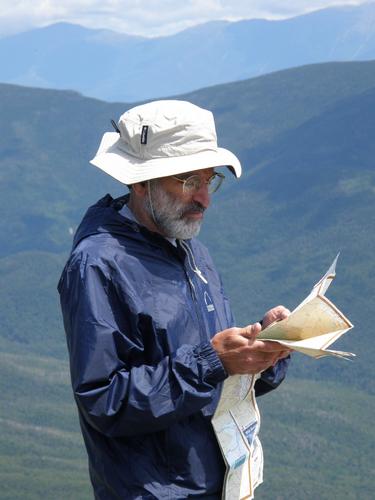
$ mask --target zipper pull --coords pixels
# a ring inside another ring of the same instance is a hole
[[[194,271],[205,284],[208,284],[208,282],[204,276],[203,275],[199,268],[196,267],[196,269],[194,269]]]

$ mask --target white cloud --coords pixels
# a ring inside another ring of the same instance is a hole
[[[30,0],[0,0],[0,37],[6,35],[62,21],[75,23],[92,28],[105,28],[129,34],[140,34],[144,36],[158,36],[171,34],[194,25],[216,19],[235,20],[256,18],[279,19],[302,14],[310,11],[337,5],[357,5],[368,2],[365,0],[306,0],[190,0],[52,0],[33,0],[32,7]]]

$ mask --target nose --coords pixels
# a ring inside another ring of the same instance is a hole
[[[193,197],[193,201],[196,202],[200,203],[205,209],[207,209],[210,203],[210,195],[208,191],[208,185],[206,182],[202,182],[200,188],[194,193]]]

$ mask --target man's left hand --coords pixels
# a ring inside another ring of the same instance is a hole
[[[281,305],[278,306],[273,308],[266,312],[266,313],[263,318],[262,323],[262,330],[263,330],[268,326],[276,321],[278,321],[282,320],[286,318],[290,315],[290,310]]]

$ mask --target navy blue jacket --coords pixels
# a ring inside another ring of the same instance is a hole
[[[220,498],[224,472],[224,465],[211,424],[223,381],[228,376],[209,341],[215,333],[234,325],[233,317],[220,280],[206,248],[196,239],[179,243],[177,248],[164,238],[125,218],[117,212],[126,201],[126,196],[114,201],[108,194],[88,210],[75,236],[72,252],[58,285],[69,352],[72,384],[89,459],[90,475],[96,498],[101,500],[124,499],[147,499]],[[276,387],[285,376],[287,361],[282,361],[275,368],[265,371],[256,386],[257,396]]]

